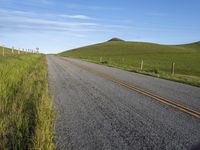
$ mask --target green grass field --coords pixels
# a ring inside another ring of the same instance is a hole
[[[49,94],[48,90],[47,69],[46,58],[44,55],[28,54],[21,54],[23,55],[0,57],[0,149],[54,149],[54,131],[55,111],[51,100]]]
[[[59,54],[61,56],[77,58],[103,64],[109,66],[115,67],[127,70],[163,78],[177,81],[197,86],[200,86],[200,42],[190,44],[180,45],[162,45],[150,43],[138,42],[125,42],[120,40],[111,40],[107,42],[89,46],[84,47],[64,52]],[[172,76],[171,71],[172,62],[176,63],[175,64],[175,74]],[[141,63],[142,59],[144,63],[143,69],[141,71]]]

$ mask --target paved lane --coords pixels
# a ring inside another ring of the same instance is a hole
[[[57,142],[57,148],[60,149],[141,149],[190,149],[192,146],[200,141],[200,119],[187,114],[174,108],[156,101],[151,98],[126,88],[96,75],[77,66],[66,60],[69,60],[97,70],[106,73],[124,81],[135,84],[154,93],[164,97],[173,99],[184,104],[193,109],[199,110],[199,88],[164,80],[154,78],[106,67],[77,60],[53,56],[48,56],[50,88],[54,97],[56,106],[59,112],[59,116],[56,124]]]

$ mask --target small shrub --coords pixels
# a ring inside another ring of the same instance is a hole
[[[155,68],[153,69],[147,70],[147,72],[156,73],[154,74],[159,74],[159,70]]]
[[[108,61],[101,61],[103,62],[99,62],[102,64],[108,64]]]

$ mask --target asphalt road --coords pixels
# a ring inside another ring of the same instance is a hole
[[[200,142],[200,118],[191,115],[179,109],[158,101],[153,98],[118,84],[97,74],[102,73],[129,84],[133,84],[138,87],[147,91],[185,106],[190,109],[200,112],[200,88],[195,87],[175,82],[160,79],[120,70],[74,59],[52,56],[48,56],[49,77],[50,85],[50,90],[54,98],[54,102],[58,111],[58,118],[56,122],[56,143],[57,149],[66,150],[80,150],[84,149],[89,150],[107,150],[112,149],[117,150],[130,149],[155,149],[159,150],[164,149],[168,150],[173,149],[179,150],[190,149]]]

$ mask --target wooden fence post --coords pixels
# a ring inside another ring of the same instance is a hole
[[[100,62],[102,62],[102,57],[100,57]]]
[[[172,75],[176,74],[175,73],[175,62],[172,62],[171,71]]]
[[[140,69],[143,70],[143,65],[144,63],[142,59]]]

